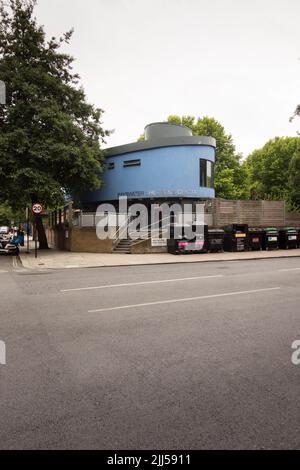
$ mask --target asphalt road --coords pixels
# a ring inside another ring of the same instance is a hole
[[[291,363],[291,343],[300,337],[300,258],[252,261],[39,271],[29,271],[13,266],[12,259],[1,256],[0,263],[0,338],[6,345],[6,365],[0,365],[0,449],[253,449],[300,449],[300,367]]]

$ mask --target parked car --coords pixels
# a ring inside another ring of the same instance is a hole
[[[0,254],[14,255],[18,255],[19,253],[19,248],[20,240],[18,236],[11,237],[7,234],[0,233]]]

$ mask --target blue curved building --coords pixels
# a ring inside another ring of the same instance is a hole
[[[214,167],[216,142],[214,138],[206,136],[193,136],[191,129],[184,126],[166,123],[153,123],[145,126],[145,140],[143,141],[110,148],[105,151],[106,155],[102,177],[103,184],[100,190],[85,193],[81,198],[83,203],[91,207],[103,202],[116,203],[120,196],[127,196],[129,202],[136,202],[141,199],[144,203],[156,201],[161,202],[189,202],[197,200],[203,200],[214,198],[215,194],[214,187]]]

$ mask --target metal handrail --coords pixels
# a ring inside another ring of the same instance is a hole
[[[149,237],[149,228],[156,224],[161,222],[167,219],[169,219],[172,217],[168,216],[158,221],[148,225],[148,226],[143,227],[139,230],[141,231],[145,229],[147,229],[148,231],[148,237],[146,238],[140,239],[134,243],[132,243],[132,247],[133,246],[137,244],[141,243],[146,240],[148,240],[152,237],[150,235]]]
[[[116,238],[115,238],[112,243],[114,248],[115,247],[119,244],[121,239],[123,239],[120,234],[124,235],[123,234],[126,230],[127,232],[128,226],[128,221],[130,217],[127,213],[127,217],[125,223],[121,226],[119,226],[119,227],[115,234]]]

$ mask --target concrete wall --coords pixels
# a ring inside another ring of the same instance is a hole
[[[103,240],[98,239],[96,235],[96,231],[94,227],[75,228],[73,227],[69,233],[69,251],[79,252],[110,253],[112,252],[112,240],[109,239]]]
[[[136,254],[155,253],[163,253],[167,252],[167,247],[152,247],[151,244],[151,238],[147,240],[133,242],[131,246],[131,254]]]
[[[76,227],[69,229],[62,226],[57,226],[54,228],[47,228],[46,230],[49,246],[55,248],[69,251],[78,252],[105,253],[112,253],[112,240],[109,239],[105,240],[101,240],[97,238],[95,228],[91,227],[76,228]]]

